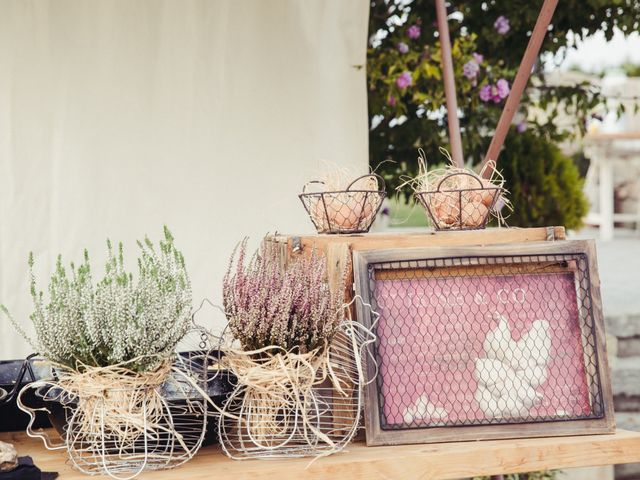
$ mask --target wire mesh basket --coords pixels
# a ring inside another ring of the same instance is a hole
[[[330,367],[319,369],[311,387],[298,389],[299,384],[282,382],[274,388],[272,380],[265,376],[262,383],[247,384],[239,382],[234,392],[230,395],[219,423],[220,442],[226,454],[235,459],[262,458],[284,458],[327,455],[338,452],[351,441],[358,429],[363,406],[363,390],[366,383],[362,364],[366,346],[375,340],[373,335],[356,322],[344,322],[342,329],[335,336],[329,348]],[[287,364],[287,358],[281,357],[277,360]],[[307,366],[300,365],[302,370]]]
[[[191,459],[202,445],[205,435],[208,412],[208,403],[205,395],[208,378],[209,350],[199,350],[176,355],[166,377],[158,385],[109,387],[100,384],[100,379],[82,391],[70,391],[64,381],[64,371],[56,370],[61,380],[41,380],[24,387],[18,399],[18,407],[30,415],[31,421],[26,430],[29,436],[41,438],[48,449],[66,449],[72,464],[83,473],[92,475],[101,474],[117,479],[132,479],[144,471],[174,468]],[[52,441],[46,433],[32,430],[36,410],[47,411],[61,434],[62,441]],[[34,408],[25,406],[20,398],[27,389],[33,389],[43,401],[44,407]]]
[[[376,174],[368,174],[355,179],[345,190],[337,191],[322,191],[312,192],[308,191],[309,187],[325,185],[323,181],[310,181],[303,188],[303,192],[299,196],[308,214],[318,233],[323,234],[351,234],[368,232],[373,223],[386,195],[384,179]]]
[[[166,398],[155,389],[144,393],[147,397],[141,401],[139,405],[129,403],[134,409],[141,408],[143,423],[137,435],[124,441],[119,432],[105,428],[104,422],[96,422],[103,428],[97,429],[86,429],[85,425],[94,424],[96,419],[100,420],[106,411],[121,407],[122,398],[128,400],[133,392],[125,390],[114,391],[92,410],[93,418],[86,418],[86,410],[75,408],[68,423],[67,432],[68,450],[72,461],[77,468],[85,473],[117,475],[122,474],[135,474],[144,470],[151,470],[171,468],[179,465],[190,459],[198,449],[204,436],[204,425],[206,418],[206,402],[189,398],[193,393]],[[177,375],[172,375],[161,388],[177,392],[186,392],[193,387]],[[147,405],[155,398],[160,399],[161,411],[151,412],[147,411]],[[120,428],[129,429],[137,425],[123,418]]]
[[[486,227],[489,217],[502,193],[502,188],[489,183],[470,173],[458,172],[444,177],[439,181],[435,190],[429,191],[416,192],[415,195],[420,204],[424,207],[432,224],[436,230],[467,230],[482,229]]]

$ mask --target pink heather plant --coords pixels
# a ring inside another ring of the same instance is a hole
[[[260,248],[247,263],[246,238],[235,250],[223,281],[223,302],[230,329],[245,350],[253,350],[273,345],[303,353],[325,345],[334,335],[342,318],[343,288],[338,288],[339,295],[332,293],[326,280],[327,276],[326,259],[314,252],[310,255],[301,256],[286,267],[282,266],[279,247],[272,242],[264,240]]]

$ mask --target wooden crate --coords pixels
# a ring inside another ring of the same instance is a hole
[[[324,253],[328,263],[329,284],[333,290],[341,286],[343,273],[346,268],[345,292],[344,290],[345,302],[351,302],[354,294],[354,282],[352,264],[352,255],[354,251],[368,251],[395,248],[416,248],[496,245],[548,241],[561,241],[566,239],[564,227],[542,227],[538,228],[497,228],[485,230],[413,233],[397,233],[346,235],[286,235],[278,234],[268,237],[268,241],[276,242],[280,246],[284,263],[298,255],[309,254],[315,249]],[[345,399],[336,392],[334,404],[338,410]],[[335,423],[336,428],[347,426]],[[352,308],[352,314],[355,319],[355,308]]]
[[[316,248],[327,256],[330,285],[334,288],[337,284],[345,267],[348,269],[345,295],[347,300],[351,300],[353,293],[353,273],[350,265],[352,251],[378,250],[390,248],[413,248],[492,245],[547,241],[560,241],[566,239],[564,227],[541,227],[539,228],[497,228],[484,230],[413,233],[394,233],[354,235],[283,235],[279,234],[268,237],[268,239],[281,245],[284,259],[304,253],[308,254]]]

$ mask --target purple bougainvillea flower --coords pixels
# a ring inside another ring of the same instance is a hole
[[[421,31],[420,27],[417,25],[411,25],[407,30],[407,36],[411,39],[416,39],[420,37]]]
[[[527,127],[527,125],[525,121],[521,121],[523,122],[518,123],[516,127],[516,129],[518,133],[522,133],[526,131]]]
[[[498,17],[494,23],[494,27],[498,34],[503,35],[504,35],[509,32],[510,28],[510,23],[508,18],[503,15],[502,15]]]
[[[492,99],[491,98],[491,85],[485,85],[480,89],[479,93],[479,97],[483,102],[487,102]]]
[[[390,95],[387,101],[388,105],[392,107],[395,107],[397,103],[395,96],[391,95]]]
[[[509,84],[507,80],[503,78],[502,78],[497,81],[496,85],[498,96],[502,99],[506,98],[509,94],[510,92],[510,88]]]
[[[503,99],[502,98],[499,93],[498,87],[496,85],[492,85],[491,88],[491,98],[494,103],[501,103],[499,102]]]
[[[484,56],[476,52],[475,51],[472,55],[476,63],[479,65],[484,61]]]
[[[409,50],[409,46],[405,43],[403,42],[399,42],[396,47],[398,51],[402,54],[406,54]]]
[[[480,67],[478,63],[474,60],[471,60],[464,64],[463,69],[463,75],[469,79],[471,79],[469,80],[475,79],[479,72]]]
[[[401,89],[405,89],[410,86],[412,85],[412,80],[411,73],[407,71],[406,71],[401,74],[401,75],[397,77],[396,82],[397,87]]]

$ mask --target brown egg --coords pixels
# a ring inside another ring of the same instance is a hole
[[[474,202],[482,202],[483,200],[483,193],[485,193],[481,190],[472,190],[470,191],[466,191],[462,193],[462,201],[463,205]]]
[[[310,207],[310,212],[319,233],[323,233],[327,231],[328,227],[327,216],[325,210],[324,204],[321,198],[314,199],[314,204]]]
[[[474,228],[482,226],[483,223],[488,214],[488,209],[483,202],[470,202],[463,206],[462,212],[461,219],[464,226]]]
[[[482,196],[481,200],[483,204],[487,207],[491,207],[494,201],[495,196],[498,194],[496,189],[496,185],[495,185],[488,180],[483,178],[483,188],[487,189],[481,192]]]
[[[322,230],[347,230],[360,228],[364,228],[373,213],[374,209],[373,201],[376,197],[370,197],[361,192],[342,192],[333,194],[324,194],[324,203],[319,200],[315,207],[315,218],[320,220],[318,223],[322,225]]]
[[[453,226],[458,223],[460,208],[459,209],[460,200],[459,195],[455,192],[439,192],[431,195],[429,205],[436,222],[440,228],[444,228]]]

